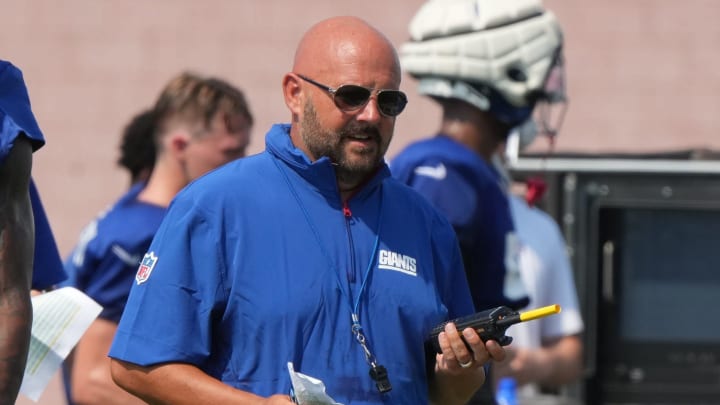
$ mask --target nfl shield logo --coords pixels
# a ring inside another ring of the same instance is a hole
[[[158,257],[152,252],[147,252],[144,256],[141,262],[135,277],[136,281],[138,285],[146,281],[149,277],[152,271],[156,264]]]

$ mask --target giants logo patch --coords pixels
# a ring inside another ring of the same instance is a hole
[[[378,256],[378,268],[381,269],[397,271],[406,274],[413,276],[417,276],[417,272],[416,259],[412,257],[398,253],[386,250],[380,250]]]
[[[135,277],[137,284],[139,285],[144,282],[148,279],[157,262],[158,258],[153,252],[147,252],[144,256],[141,262]]]

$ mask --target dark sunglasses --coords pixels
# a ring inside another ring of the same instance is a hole
[[[324,85],[302,75],[297,76],[321,89],[326,91],[331,95],[336,106],[341,110],[347,112],[357,111],[366,105],[371,97],[373,89],[368,88],[357,85],[347,84],[334,88]],[[407,98],[405,94],[398,90],[392,90],[382,89],[377,91],[377,103],[379,111],[385,116],[394,117],[400,114],[404,109],[407,103]]]

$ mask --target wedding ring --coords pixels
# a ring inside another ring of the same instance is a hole
[[[474,360],[471,356],[471,359],[467,362],[465,363],[458,361],[458,364],[463,368],[468,368],[472,366],[474,362]]]

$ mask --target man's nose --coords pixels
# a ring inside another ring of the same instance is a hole
[[[357,115],[356,119],[363,121],[377,123],[382,118],[382,114],[379,110],[376,96],[372,96],[368,101],[362,108],[358,115]]]

